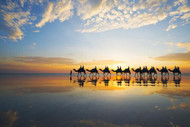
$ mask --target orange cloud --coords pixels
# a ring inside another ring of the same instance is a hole
[[[190,52],[185,52],[187,53],[171,53],[161,56],[155,58],[155,60],[166,61],[190,61]]]

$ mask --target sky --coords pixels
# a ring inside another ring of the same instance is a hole
[[[135,68],[141,66],[154,66],[159,68],[165,66],[172,68],[178,65],[184,73],[190,72],[190,1],[188,0],[102,0],[0,0],[0,73],[65,73],[74,68],[79,68],[80,65],[84,65],[87,68],[92,68],[95,66],[102,68],[106,65],[113,69],[120,65],[124,68],[129,66]]]

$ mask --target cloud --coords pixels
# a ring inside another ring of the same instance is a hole
[[[176,46],[181,48],[185,48],[189,53],[190,49],[190,42],[184,42],[180,43],[177,43]]]
[[[190,59],[190,42],[181,42],[177,43],[171,42],[165,42],[165,44],[170,46],[170,49],[168,49],[172,51],[172,47],[183,48],[187,51],[183,53],[171,53],[156,57],[157,58],[153,58],[156,60],[165,61],[188,61],[189,63]]]
[[[3,17],[4,23],[2,20],[1,24],[2,23],[0,26],[0,30],[5,33],[8,37],[8,38],[13,40],[16,41],[18,39],[22,40],[20,39],[22,39],[24,34],[23,33],[21,29],[19,28],[22,26],[28,23],[29,19],[30,12],[26,11],[28,12],[24,12],[22,11],[20,12],[16,12],[18,13],[13,12],[5,13],[4,11]]]
[[[0,18],[1,16],[0,23],[0,32],[2,32],[2,34],[3,38],[12,39],[10,40],[17,41],[18,39],[20,40],[22,39],[24,34],[20,27],[22,27],[28,24],[30,24],[32,23],[28,21],[32,21],[35,20],[36,17],[35,16],[31,16],[31,14],[29,10],[24,10],[19,6],[24,6],[24,4],[22,0],[21,1],[13,2],[11,1],[12,0],[4,2],[7,4],[1,4],[0,7],[1,8],[0,13]],[[19,5],[20,4],[22,5]]]
[[[181,42],[177,43],[171,42],[166,42],[163,44],[169,45],[171,47],[169,48],[176,46],[174,47],[182,48],[186,49],[188,53],[190,50],[190,42]]]
[[[165,42],[166,45],[173,46],[176,44],[172,42]]]
[[[165,30],[167,31],[171,31],[169,30],[174,29],[178,26],[174,24],[170,24],[172,25],[169,25],[167,29]]]
[[[155,60],[164,61],[190,61],[190,52],[186,52],[188,53],[171,53],[161,56],[157,56],[159,57],[154,58]]]
[[[115,64],[124,63],[124,61],[110,60],[92,60],[94,61],[84,62],[78,63],[81,65],[94,65],[92,66],[97,65],[103,65],[103,66],[107,65],[111,65]]]
[[[185,14],[180,18],[185,19],[190,18],[190,13],[187,13]]]
[[[71,0],[67,1],[69,0],[62,0],[60,1],[59,1],[56,3],[49,2],[43,15],[42,14],[42,18],[40,22],[36,24],[36,27],[43,27],[41,26],[46,25],[44,24],[48,22],[52,22],[57,19],[58,19],[62,22],[69,19],[73,14],[72,8],[73,10],[73,4]]]
[[[169,19],[168,26],[165,31],[168,31],[177,27],[185,25],[189,23],[189,16],[190,8],[188,0],[172,0],[174,1],[166,0],[142,0],[138,1],[122,0],[81,0],[77,1],[73,0],[67,0],[45,1],[39,0],[41,1],[32,0],[28,1],[22,0],[16,1],[8,0],[0,5],[1,9],[0,14],[0,32],[2,32],[1,38],[7,38],[16,41],[23,38],[24,34],[23,30],[28,25],[32,25],[32,27],[36,27],[40,28],[46,24],[58,20],[61,22],[68,20],[75,14],[80,18],[82,23],[76,31],[81,32],[102,32],[120,28],[127,29],[133,29],[138,28],[149,25],[157,24],[157,23],[166,19]],[[35,9],[36,5],[38,5],[39,10],[43,10],[43,12],[36,13],[36,12],[31,11]],[[33,21],[37,19],[34,23]],[[76,11],[76,13],[73,12]]]
[[[167,12],[171,9],[170,5],[165,6],[162,8],[160,8],[161,5],[165,3],[166,0],[156,1],[142,1],[135,3],[127,1],[125,3],[124,1],[120,2],[115,0],[111,1],[102,0],[101,2],[97,2],[91,3],[91,2],[87,0],[86,2],[82,2],[79,6],[77,11],[78,15],[82,17],[83,20],[85,20],[84,27],[85,28],[77,31],[84,32],[101,32],[109,30],[121,28],[128,29],[133,29],[152,24],[155,24],[160,21],[165,19],[167,16]],[[154,11],[152,10],[155,9]]]
[[[32,44],[32,48],[35,49],[37,45],[37,43],[35,42],[33,43]]]
[[[124,61],[110,60],[97,60],[82,62],[78,62],[70,58],[58,57],[49,57],[31,56],[20,56],[16,57],[2,58],[0,60],[0,72],[3,73],[8,73],[15,72],[20,73],[37,72],[41,72],[45,73],[50,72],[54,72],[58,73],[67,72],[72,68],[77,68],[80,66],[78,65],[83,65],[88,68],[88,67],[97,66],[103,66],[103,68],[106,64],[107,66],[111,65],[124,63]],[[34,46],[38,45],[34,43],[33,43]]]
[[[35,32],[40,32],[40,30],[34,30],[36,31],[32,31]]]
[[[84,27],[78,30],[80,32],[101,32],[119,28],[128,29],[132,29],[154,24],[167,18],[167,17],[171,18],[170,22],[168,27],[166,30],[167,31],[174,29],[179,25],[177,24],[170,24],[172,22],[173,22],[182,17],[182,13],[186,16],[188,15],[183,13],[185,13],[190,12],[188,4],[188,1],[177,0],[175,1],[170,2],[167,0],[153,1],[155,0],[148,0],[134,1],[136,2],[130,1],[122,1],[112,0],[110,4],[109,2],[111,1],[106,0],[96,1],[92,2],[88,0],[80,2],[77,6],[77,14],[82,17],[80,18],[85,21],[84,22]],[[186,22],[187,24],[187,21],[180,21],[182,24],[182,22]],[[174,16],[175,18],[172,17]]]
[[[13,60],[18,62],[34,64],[62,64],[66,65],[70,64],[74,64],[76,62],[73,60],[68,58],[54,57],[44,57],[28,56],[23,56],[21,57],[14,57]],[[32,44],[36,45],[35,43]]]

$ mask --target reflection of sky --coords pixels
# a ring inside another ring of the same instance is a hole
[[[129,87],[123,80],[121,86],[118,86],[115,76],[113,76],[106,87],[101,76],[95,87],[87,76],[83,87],[79,86],[77,77],[73,77],[72,81],[66,76],[16,76],[2,76],[0,81],[0,98],[1,102],[0,105],[1,109],[0,110],[1,118],[5,118],[5,114],[11,115],[12,114],[15,119],[15,112],[17,117],[13,123],[13,125],[21,125],[28,126],[32,125],[41,126],[70,126],[73,124],[82,126],[86,125],[97,124],[104,125],[123,126],[126,124],[130,127],[135,125],[148,126],[170,126],[171,124],[183,126],[186,126],[190,124],[188,119],[190,115],[189,111],[190,105],[188,92],[190,92],[189,82],[190,82],[189,76],[183,76],[180,85],[176,87],[171,77],[166,87],[161,83],[156,83],[154,87],[148,83],[148,86],[140,85],[136,83],[134,78],[132,76]],[[159,76],[157,80],[161,80]]]

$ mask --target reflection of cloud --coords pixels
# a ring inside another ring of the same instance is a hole
[[[10,111],[5,112],[2,117],[2,121],[0,122],[0,126],[5,127],[12,127],[15,122],[18,118],[18,114],[15,110],[14,113],[12,110],[8,110]]]
[[[170,89],[166,90],[162,89],[164,90],[155,91],[148,93],[151,94],[156,94],[154,93],[159,94],[173,98],[178,97],[190,97],[190,90],[181,90],[183,89],[169,90]]]
[[[160,106],[154,106],[155,109],[160,110],[162,109],[158,107]]]
[[[172,110],[173,108],[173,110],[176,109],[181,109],[190,108],[190,104],[181,103],[178,105],[173,105],[172,107],[168,107],[168,109]]]
[[[73,126],[81,127],[85,127],[83,126],[88,127],[142,127],[139,125],[131,125],[127,124],[123,125],[120,125],[109,123],[102,121],[97,121],[85,120],[81,120],[76,122],[75,122]]]
[[[171,127],[181,127],[179,125],[175,125],[171,120],[170,123]]]
[[[14,92],[15,92],[20,95],[27,94],[35,94],[50,93],[64,93],[69,92],[74,90],[74,87],[70,86],[69,87],[61,86],[50,86],[52,85],[46,86],[48,85],[44,86],[40,85],[42,86],[35,86],[27,87],[27,86],[19,88],[14,89],[13,93]]]

